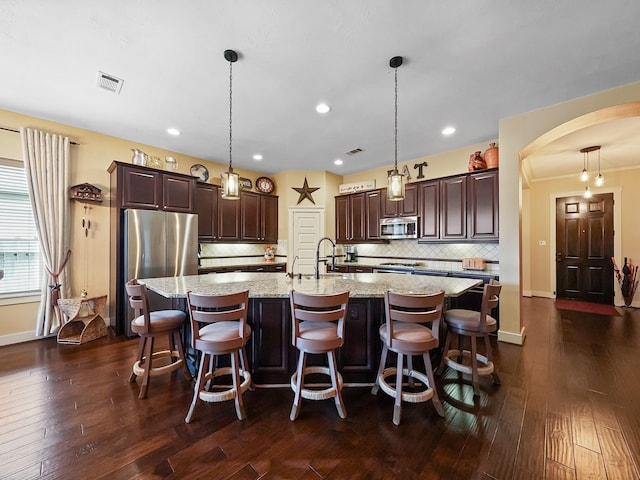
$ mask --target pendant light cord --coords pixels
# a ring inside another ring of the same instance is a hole
[[[229,67],[230,65],[229,74],[229,172],[233,171],[232,170],[232,68],[233,62],[229,60]]]
[[[398,173],[397,172],[397,162],[398,140],[398,116],[397,112],[398,108],[398,89],[397,72],[397,68],[398,67],[394,68],[395,74],[395,99],[394,110],[395,114],[394,137],[395,142],[394,151],[394,172]]]

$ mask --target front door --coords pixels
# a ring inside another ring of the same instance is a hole
[[[614,300],[614,279],[612,259],[614,254],[613,227],[613,193],[594,195],[589,199],[579,196],[556,199],[556,298],[580,300],[612,305]]]

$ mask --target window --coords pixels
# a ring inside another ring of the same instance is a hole
[[[40,281],[42,274],[38,239],[31,204],[28,193],[26,176],[22,162],[0,159],[0,224],[0,270],[4,271],[4,276],[0,281],[0,297],[10,297],[37,294],[40,290]]]

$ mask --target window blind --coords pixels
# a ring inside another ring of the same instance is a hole
[[[40,281],[42,274],[39,246],[35,224],[28,192],[26,175],[23,167],[0,160],[0,224],[0,270],[4,271],[4,276],[0,281],[0,297],[8,297],[29,294],[34,294],[40,291]]]

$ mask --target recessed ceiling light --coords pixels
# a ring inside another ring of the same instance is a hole
[[[328,113],[331,109],[332,108],[328,105],[324,103],[321,103],[316,106],[316,112],[323,114]]]
[[[178,129],[171,127],[167,129],[167,133],[173,136],[179,136],[181,133]]]
[[[453,134],[456,130],[455,127],[451,126],[446,126],[442,131],[442,135],[448,136]]]
[[[336,159],[334,162],[335,165],[341,165],[343,164],[343,160],[341,159]]]
[[[263,156],[260,154],[254,154],[252,158],[257,161],[259,161],[263,159]]]

